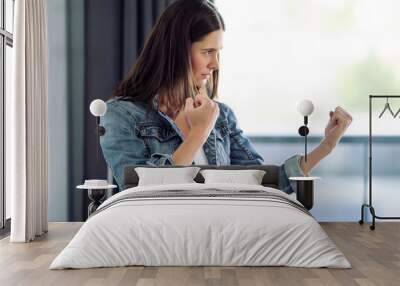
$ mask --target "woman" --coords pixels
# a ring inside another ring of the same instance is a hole
[[[101,140],[101,145],[105,159],[110,167],[121,190],[123,186],[123,168],[127,165],[190,165],[194,163],[200,165],[258,165],[263,163],[263,159],[255,150],[251,143],[238,126],[236,118],[232,110],[225,104],[215,101],[218,85],[219,53],[222,48],[222,39],[225,28],[222,17],[210,2],[198,0],[191,1],[179,0],[168,7],[157,21],[133,69],[116,90],[112,99],[107,102],[107,112],[100,123],[108,130]],[[324,157],[332,151],[352,120],[350,115],[338,106],[330,115],[330,120],[325,131],[325,138],[318,147],[309,154],[306,163],[301,155],[291,156],[280,168],[279,188],[288,193],[294,192],[287,177],[294,176],[304,176]]]

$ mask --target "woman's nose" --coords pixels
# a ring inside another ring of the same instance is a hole
[[[219,57],[217,53],[211,60],[208,67],[211,69],[216,70],[219,68]]]

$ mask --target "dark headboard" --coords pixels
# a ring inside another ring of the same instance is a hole
[[[221,166],[211,165],[191,165],[191,167],[196,166],[202,169],[210,169],[233,170],[238,170],[255,169],[267,171],[262,180],[262,185],[268,187],[272,187],[278,189],[279,171],[279,167],[275,165],[225,165]],[[180,168],[186,166],[170,166],[172,165],[164,166],[135,165],[133,165],[124,167],[124,189],[134,187],[138,185],[138,176],[134,169],[137,167],[141,167],[170,168]],[[203,183],[204,179],[200,173],[195,177],[195,181],[199,183]]]

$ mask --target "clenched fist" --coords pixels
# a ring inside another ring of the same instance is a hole
[[[175,120],[175,122],[182,132],[186,138],[191,131],[196,132],[200,137],[204,138],[208,138],[211,131],[214,127],[216,121],[219,115],[219,109],[218,104],[207,96],[206,95],[198,94],[194,100],[191,98],[187,98],[185,104],[184,108],[180,110]]]
[[[330,119],[325,129],[325,140],[329,145],[333,149],[337,144],[351,123],[353,119],[351,115],[345,110],[341,106],[336,107],[334,112],[330,110]]]

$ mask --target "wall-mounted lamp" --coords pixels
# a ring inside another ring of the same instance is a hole
[[[88,190],[88,196],[90,200],[90,203],[88,207],[88,216],[90,216],[100,205],[106,198],[106,191],[116,188],[117,186],[112,184],[105,180],[93,179],[95,180],[85,180],[84,184],[77,186],[77,189],[84,189]],[[104,135],[106,131],[104,127],[100,125],[100,117],[105,115],[107,108],[106,104],[103,100],[97,99],[92,101],[89,108],[92,115],[96,117],[97,151],[97,162],[99,158],[100,136]]]
[[[314,110],[314,106],[312,102],[309,100],[305,99],[305,100],[300,101],[297,107],[298,112],[303,115],[304,119],[304,125],[300,127],[298,131],[300,135],[305,137],[305,162],[307,162],[307,135],[309,134],[309,130],[307,126],[308,122],[308,116],[311,115]]]
[[[296,181],[297,185],[296,194],[296,199],[300,202],[309,210],[313,207],[314,197],[314,180],[321,178],[317,177],[312,177],[305,173],[305,176],[297,177],[290,177],[289,180]],[[303,116],[304,120],[304,125],[299,128],[298,131],[300,135],[305,137],[305,162],[307,162],[307,135],[309,134],[309,130],[307,126],[308,122],[308,116],[310,116],[314,110],[314,104],[309,100],[304,100],[300,101],[297,107],[298,112]]]
[[[91,102],[90,107],[90,111],[96,118],[96,124],[97,144],[97,161],[99,158],[100,136],[104,135],[106,131],[104,127],[100,125],[100,117],[105,115],[106,111],[107,111],[107,107],[106,103],[102,100],[98,99],[96,99]]]

